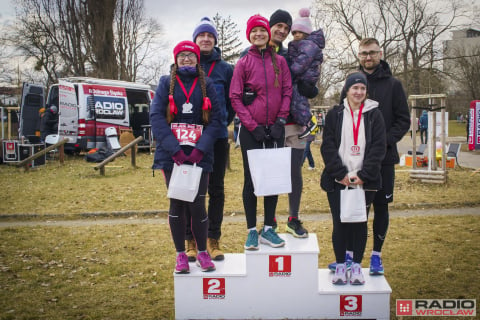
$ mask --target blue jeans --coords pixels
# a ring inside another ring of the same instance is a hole
[[[310,148],[312,141],[307,141],[306,144],[306,148],[305,146],[302,163],[302,166],[305,161],[305,159],[308,159],[309,166],[313,168],[315,167],[314,159]]]

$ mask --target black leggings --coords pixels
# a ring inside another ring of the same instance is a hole
[[[244,209],[246,214],[247,226],[248,229],[256,227],[257,202],[257,198],[255,194],[252,179],[250,173],[247,154],[247,150],[263,148],[263,143],[256,141],[251,133],[245,127],[241,127],[239,135],[243,161],[244,176],[243,199]],[[274,221],[276,208],[278,200],[278,196],[264,196],[264,224],[267,225],[272,226]],[[277,147],[284,147],[284,133],[281,138],[277,140]],[[269,148],[273,147],[273,140],[269,140],[265,142],[265,147]]]
[[[365,249],[367,240],[368,227],[367,222],[355,223],[342,223],[340,219],[340,190],[343,189],[343,185],[338,184],[333,192],[327,192],[327,196],[331,210],[333,222],[332,242],[337,264],[338,263],[345,263],[345,254],[347,247],[347,241],[352,240],[351,249],[353,252],[353,261],[356,263],[361,263],[363,259]],[[368,209],[374,198],[375,192],[367,191],[365,193],[367,208]]]
[[[292,148],[291,167],[291,174],[292,192],[288,194],[289,206],[289,216],[292,217],[298,218],[303,186],[302,172],[302,168],[304,149],[300,149]]]
[[[185,239],[186,221],[190,216],[191,222],[191,229],[199,251],[205,251],[206,249],[208,226],[208,218],[205,203],[209,173],[207,172],[203,172],[200,182],[198,194],[192,203],[175,199],[170,199],[169,217],[169,222],[172,238],[177,252],[181,252],[185,251]],[[164,171],[166,182],[168,188],[172,172],[170,171]]]
[[[228,138],[218,138],[214,145],[214,157],[213,170],[210,174],[209,178],[208,189],[209,198],[208,203],[208,218],[209,222],[208,233],[208,238],[219,240],[221,236],[221,229],[223,218],[225,197],[224,186],[224,180],[230,145],[229,146]],[[191,240],[193,239],[190,222],[191,221],[187,220],[186,239]]]

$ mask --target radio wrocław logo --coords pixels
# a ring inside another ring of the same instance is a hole
[[[476,299],[396,299],[396,316],[434,316],[436,317],[441,316],[463,316],[472,317],[476,316]]]

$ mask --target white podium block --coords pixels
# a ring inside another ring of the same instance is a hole
[[[391,289],[383,276],[374,277],[368,276],[368,269],[363,270],[367,282],[362,286],[353,286],[348,284],[343,286],[331,284],[332,273],[327,269],[318,269],[318,241],[316,235],[311,233],[307,239],[298,239],[288,234],[279,234],[287,242],[284,248],[274,248],[260,244],[260,250],[236,254],[225,254],[225,261],[215,262],[216,270],[212,272],[202,272],[194,263],[190,263],[190,274],[174,274],[175,308],[175,319],[315,319],[366,318],[389,319],[389,301]]]

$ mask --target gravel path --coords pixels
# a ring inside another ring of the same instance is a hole
[[[99,225],[145,224],[167,224],[166,213],[162,213],[154,216],[140,218],[134,215],[130,217],[118,218],[90,217],[90,218],[74,220],[58,220],[20,221],[0,221],[0,228],[17,227],[32,227],[41,226],[64,227],[70,227],[77,226],[81,227]],[[459,215],[480,215],[480,207],[463,207],[459,208],[439,209],[404,210],[398,210],[390,211],[390,217],[396,217],[426,216],[439,215],[448,215],[452,216]],[[301,216],[302,221],[319,221],[332,219],[329,213],[320,213]],[[223,218],[225,223],[232,222],[246,222],[244,214],[227,215]],[[276,217],[281,221],[287,221],[287,215],[280,215]]]

